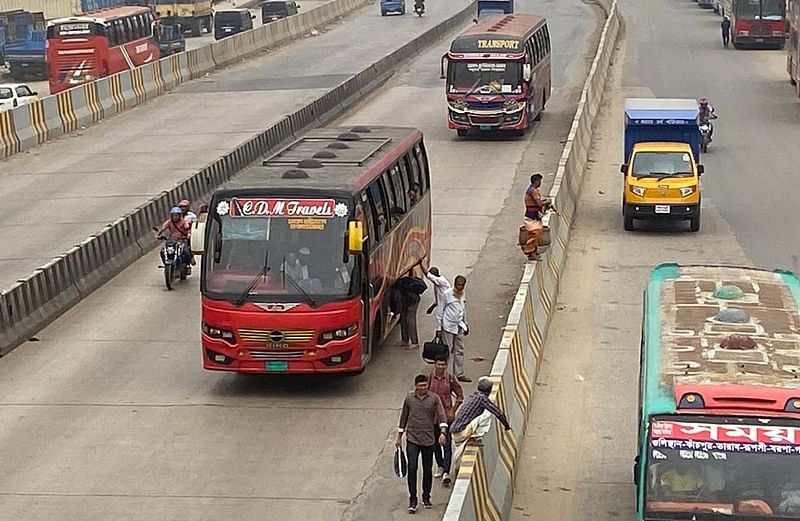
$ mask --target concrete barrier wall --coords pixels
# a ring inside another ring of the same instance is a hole
[[[175,201],[182,199],[201,200],[249,165],[297,137],[305,130],[328,122],[386,81],[404,60],[416,57],[427,47],[437,42],[454,29],[461,27],[473,17],[475,4],[471,3],[458,13],[357,74],[216,160],[172,189],[150,200],[44,266],[0,294],[0,356],[6,354],[137,259],[157,245],[150,228],[161,223]],[[111,80],[108,89],[128,99],[135,90],[135,83],[130,76],[117,75],[124,79],[116,87]],[[11,113],[0,113],[0,129],[9,126],[13,131],[15,122]],[[8,144],[2,139],[3,135],[17,136],[16,131],[0,135],[0,147],[19,146],[17,141]],[[72,101],[69,92],[59,93],[65,104]],[[77,103],[72,106],[71,113],[83,112]],[[162,66],[161,72],[168,75],[171,69]],[[362,0],[347,0],[356,6]]]
[[[610,3],[596,54],[591,66],[566,143],[563,150],[550,196],[560,213],[545,216],[545,225],[550,227],[551,243],[542,256],[542,261],[527,263],[490,373],[494,386],[491,398],[509,417],[512,429],[507,431],[495,420],[481,447],[467,445],[444,518],[445,521],[500,521],[510,516],[518,458],[534,396],[534,391],[561,275],[566,259],[566,248],[591,144],[594,122],[599,111],[608,76],[608,67],[620,29],[616,1]]]
[[[36,117],[36,125],[31,118],[27,107],[21,106],[10,111],[9,117],[0,116],[0,160],[30,148],[62,134],[71,132],[143,103],[187,81],[201,77],[207,73],[267,49],[271,49],[307,35],[312,29],[322,27],[374,0],[334,0],[329,3],[304,12],[219,41],[130,70],[44,98],[44,105],[37,105],[44,112]],[[58,103],[48,103],[54,97]],[[43,120],[45,127],[37,127]],[[13,120],[13,124],[7,122],[8,117]]]

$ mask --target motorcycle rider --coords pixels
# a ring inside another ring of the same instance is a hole
[[[716,114],[715,109],[709,102],[708,97],[702,97],[699,101],[699,117],[701,125],[705,124],[709,124],[709,142],[713,141],[712,140],[714,128],[713,124],[711,120],[719,118]]]
[[[174,241],[183,243],[183,249],[182,253],[183,261],[188,267],[191,262],[191,256],[189,244],[189,239],[191,232],[191,224],[184,220],[183,215],[183,210],[177,206],[170,209],[170,218],[164,222],[160,228],[156,232],[156,239],[160,237],[166,232],[169,239]]]
[[[425,10],[425,5],[424,0],[415,0],[415,13],[419,8],[423,13]]]
[[[187,221],[190,224],[194,223],[197,218],[196,214],[190,210],[191,203],[188,199],[184,199],[179,202],[177,206],[182,210],[183,219]]]

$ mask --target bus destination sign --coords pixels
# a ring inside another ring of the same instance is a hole
[[[330,219],[336,217],[344,217],[350,212],[346,204],[338,203],[332,199],[294,199],[272,198],[233,198],[229,203],[222,201],[217,206],[217,213],[236,218],[245,218],[249,217],[262,218],[291,218]]]

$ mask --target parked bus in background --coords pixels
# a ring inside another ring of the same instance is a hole
[[[210,35],[213,27],[213,21],[212,0],[155,0],[154,8],[157,17],[169,19],[173,22],[180,24],[184,31],[191,31],[192,36],[200,36],[205,29]]]
[[[786,0],[723,0],[722,14],[729,17],[731,21],[731,40],[736,49],[755,47],[782,49],[785,44],[788,28],[786,17]]]
[[[550,36],[545,18],[525,13],[497,16],[486,16],[451,42],[450,51],[442,57],[441,77],[446,80],[446,95],[448,106],[448,128],[457,130],[458,136],[466,136],[470,130],[489,131],[501,130],[521,136],[541,115],[551,91]]]
[[[800,0],[788,0],[788,9],[787,16],[789,27],[787,54],[787,70],[792,85],[798,85],[800,62]],[[800,97],[800,86],[795,90]]]
[[[644,295],[640,377],[638,454],[634,467],[634,481],[637,486],[637,520],[705,519],[800,519],[800,316],[798,312],[800,278],[788,272],[726,266],[662,264],[654,269]]]
[[[201,214],[192,237],[192,251],[203,253],[200,285],[202,298],[202,353],[204,369],[248,373],[305,373],[362,372],[380,342],[387,336],[397,319],[390,320],[390,288],[395,280],[414,271],[418,276],[429,264],[431,228],[430,174],[422,133],[417,129],[381,127],[318,129],[238,176],[212,196],[208,214]]]
[[[132,6],[107,9],[79,16],[52,20],[47,25],[47,61],[49,68],[50,93],[54,94],[72,87],[155,61],[159,59],[159,49],[153,37],[154,14],[149,8]]]

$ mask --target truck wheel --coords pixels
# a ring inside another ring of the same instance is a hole
[[[690,219],[690,231],[693,232],[697,232],[700,230],[701,224],[701,218],[699,213],[698,212],[697,216]]]
[[[623,206],[623,226],[625,231],[634,231],[635,227],[634,225],[634,221],[633,217],[629,215],[627,211],[625,210],[625,206]]]

